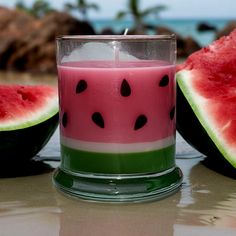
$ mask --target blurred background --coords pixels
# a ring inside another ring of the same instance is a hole
[[[197,0],[115,0],[117,1],[106,0],[0,0],[0,70],[1,71],[0,77],[3,76],[2,72],[23,72],[41,74],[43,73],[56,74],[55,55],[55,37],[59,35],[76,34],[81,35],[92,34],[123,34],[126,27],[129,28],[128,34],[159,34],[174,33],[177,35],[178,55],[178,59],[183,59],[193,52],[210,43],[221,36],[229,34],[236,26],[236,0]]]

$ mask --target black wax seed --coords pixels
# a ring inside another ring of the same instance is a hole
[[[95,124],[101,128],[102,128],[106,127],[104,125],[104,120],[102,116],[99,112],[96,112],[92,114],[92,119]]]
[[[175,113],[175,105],[171,110],[169,116],[170,114],[170,119],[173,120]]]
[[[169,76],[168,75],[164,75],[160,81],[159,84],[160,87],[166,87],[169,83]]]
[[[127,80],[123,79],[120,90],[121,95],[125,97],[130,96],[131,92],[131,89],[129,83],[128,84]]]
[[[144,115],[142,114],[138,116],[135,123],[134,128],[134,130],[137,130],[143,127],[147,122],[147,117]]]
[[[87,82],[84,80],[80,80],[77,85],[76,88],[76,93],[80,93],[84,92],[87,88]]]
[[[67,126],[68,118],[67,112],[64,112],[63,116],[62,117],[62,123],[63,127],[66,127]]]

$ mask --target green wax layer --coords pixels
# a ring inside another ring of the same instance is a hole
[[[146,152],[130,153],[103,153],[83,151],[70,148],[61,144],[61,156],[62,154],[61,168],[69,171],[76,172],[102,173],[105,174],[126,174],[149,173],[155,173],[160,172],[166,170],[175,166],[175,145],[170,146],[162,149]]]

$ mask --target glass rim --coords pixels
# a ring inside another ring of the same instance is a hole
[[[176,34],[166,34],[164,35],[64,35],[58,36],[56,37],[56,41],[70,40],[87,41],[130,41],[134,41],[153,40],[175,40],[176,38]]]

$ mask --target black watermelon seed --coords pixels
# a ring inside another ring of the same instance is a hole
[[[87,88],[87,82],[84,80],[80,80],[77,85],[76,88],[76,93],[80,93],[84,92]]]
[[[170,114],[170,119],[173,120],[175,113],[175,105],[171,110],[169,116]]]
[[[147,117],[144,115],[142,114],[138,116],[135,123],[134,128],[134,130],[137,130],[143,127],[147,122]]]
[[[101,128],[104,128],[105,127],[104,122],[104,120],[102,116],[99,112],[96,112],[92,114],[92,119],[95,124]]]
[[[125,97],[130,96],[131,92],[131,89],[129,83],[128,84],[127,80],[123,79],[120,90],[121,95]]]
[[[169,83],[169,76],[168,75],[164,75],[160,81],[159,84],[160,87],[166,87]]]
[[[66,127],[68,122],[68,117],[67,112],[64,112],[63,116],[62,117],[62,123],[63,127]]]

